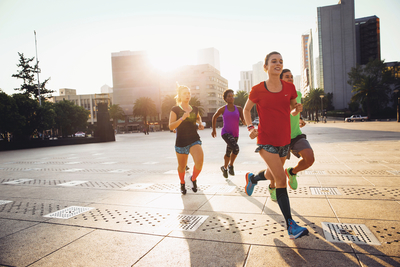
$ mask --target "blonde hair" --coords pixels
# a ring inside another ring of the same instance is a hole
[[[181,104],[182,102],[181,97],[181,93],[183,89],[188,89],[190,92],[190,88],[184,85],[179,85],[178,81],[177,83],[176,81],[177,95],[175,97],[177,105]]]

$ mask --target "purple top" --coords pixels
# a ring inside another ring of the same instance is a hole
[[[235,110],[231,112],[228,109],[226,104],[225,109],[223,115],[223,129],[222,127],[221,135],[227,133],[231,134],[234,138],[239,136],[239,125],[240,115],[239,111],[235,105]]]

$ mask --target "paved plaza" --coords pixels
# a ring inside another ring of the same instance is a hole
[[[220,136],[220,128],[216,139],[211,137],[211,128],[200,131],[205,157],[204,167],[198,179],[199,190],[195,194],[187,181],[188,194],[181,196],[174,148],[175,134],[168,132],[119,134],[114,142],[9,151],[0,152],[0,266],[228,266],[400,266],[400,122],[370,122],[348,123],[330,121],[325,124],[308,124],[303,130],[314,149],[316,161],[310,169],[300,173],[298,190],[288,189],[293,218],[300,225],[308,228],[309,235],[290,241],[278,204],[270,199],[267,181],[258,183],[251,198],[244,193],[246,171],[258,172],[266,166],[255,152],[255,141],[249,138],[245,127],[241,127],[239,140],[240,152],[235,165],[236,175],[225,179],[220,169],[225,151],[225,143]],[[284,167],[295,166],[298,160],[293,155]],[[187,180],[193,168],[193,162],[190,158]]]

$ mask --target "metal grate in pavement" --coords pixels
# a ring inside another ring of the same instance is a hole
[[[58,186],[74,186],[82,184],[88,182],[86,181],[69,181],[71,182],[61,183],[63,184],[58,184]]]
[[[20,179],[11,181],[5,182],[2,183],[4,184],[13,184],[11,185],[19,184],[34,180],[35,179]]]
[[[341,195],[337,188],[331,187],[310,187],[311,194],[314,195]]]
[[[54,218],[59,219],[68,219],[85,212],[95,208],[89,207],[71,206],[66,208],[43,216],[44,217]]]
[[[13,201],[4,200],[0,200],[0,205],[2,205],[13,202]]]
[[[173,229],[177,230],[190,231],[196,231],[204,222],[209,216],[203,215],[183,215],[181,214],[177,216],[176,217],[169,220],[163,225],[164,227]]]
[[[391,170],[386,171],[394,175],[400,175],[400,171],[398,170],[393,170],[395,171]]]
[[[363,244],[370,245],[382,245],[378,240],[367,227],[366,225],[362,224],[346,224],[336,223],[322,222],[322,226],[323,230],[326,240],[330,242],[345,243]]]

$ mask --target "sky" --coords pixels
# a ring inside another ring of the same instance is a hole
[[[20,87],[23,81],[11,76],[18,72],[19,52],[29,58],[36,57],[34,31],[36,31],[39,66],[41,70],[40,81],[50,78],[46,88],[57,91],[52,95],[59,95],[59,88],[77,89],[77,94],[89,94],[100,93],[100,88],[106,84],[112,87],[111,53],[123,51],[147,51],[155,67],[162,70],[170,70],[179,66],[197,64],[197,50],[205,48],[213,47],[219,50],[221,75],[228,80],[228,88],[238,90],[241,71],[251,70],[253,64],[263,60],[266,54],[272,51],[278,51],[282,54],[285,68],[291,69],[294,75],[300,75],[301,45],[301,35],[312,29],[314,34],[316,26],[317,7],[337,4],[339,0],[309,0],[305,1],[291,0],[282,1],[262,0],[233,1],[221,0],[192,1],[188,0],[109,0],[71,0],[67,1],[53,0],[0,0],[0,89],[9,94],[18,93],[13,89]],[[377,15],[380,19],[381,41],[381,57],[387,62],[400,60],[400,0],[355,0],[355,18]]]

